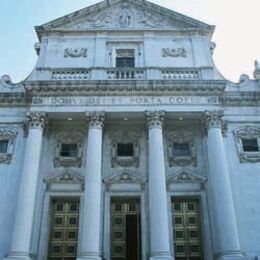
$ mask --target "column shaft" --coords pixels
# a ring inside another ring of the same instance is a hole
[[[163,143],[162,126],[163,112],[148,112],[149,128],[149,195],[149,217],[150,223],[151,259],[173,259],[170,252],[169,227],[168,214],[167,199],[166,182],[165,175],[164,154]]]
[[[100,254],[101,219],[101,205],[102,183],[101,169],[102,155],[102,123],[103,119],[102,115],[95,113],[93,117],[91,115],[88,135],[87,154],[87,159],[85,184],[84,201],[84,205],[82,227],[82,233],[81,250],[80,259],[100,259],[101,253]]]
[[[208,126],[208,137],[207,142],[210,174],[210,178],[212,189],[213,202],[216,228],[214,237],[215,236],[217,244],[216,253],[218,259],[223,259],[241,256],[241,253],[236,221],[235,212],[229,175],[225,154],[221,125],[221,116],[215,113],[207,114]]]
[[[35,202],[37,193],[37,189],[39,170],[40,159],[42,139],[43,127],[44,121],[43,114],[33,114],[28,114],[31,120],[30,125],[28,136],[21,181],[18,201],[15,221],[12,241],[11,246],[11,251],[8,255],[8,259],[31,259],[31,255],[30,251],[33,227],[34,219],[34,214]]]

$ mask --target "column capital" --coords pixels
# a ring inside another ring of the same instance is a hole
[[[104,124],[103,124],[105,116],[105,112],[100,112],[96,111],[94,112],[86,112],[86,115],[88,123],[90,128],[94,128],[101,129],[103,128]]]
[[[161,128],[163,124],[164,119],[165,111],[146,111],[147,123],[149,128]]]
[[[214,111],[205,111],[204,114],[204,119],[205,125],[208,131],[209,130],[213,128],[220,128],[222,131],[224,128],[224,123],[223,119],[224,113],[223,111],[216,110]]]
[[[28,129],[35,129],[44,130],[47,124],[47,114],[44,112],[37,112],[27,111],[26,114],[26,124]]]

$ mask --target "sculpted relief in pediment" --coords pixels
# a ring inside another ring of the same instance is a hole
[[[164,16],[159,14],[155,14],[151,12],[146,10],[138,9],[129,3],[124,3],[119,5],[113,6],[109,8],[102,12],[91,14],[84,19],[81,20],[68,25],[67,28],[80,29],[111,29],[130,28],[128,29],[135,28],[162,28],[167,26],[167,25],[172,27],[171,22],[167,20]]]

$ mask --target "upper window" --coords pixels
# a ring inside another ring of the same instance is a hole
[[[84,136],[82,133],[78,132],[71,131],[69,132],[62,132],[57,135],[57,137],[55,149],[54,166],[57,167],[81,167],[83,155]]]
[[[17,132],[15,129],[5,128],[0,128],[0,163],[5,163],[9,164],[11,161],[13,155],[15,142]]]
[[[4,154],[7,153],[8,149],[8,146],[9,140],[5,139],[7,140],[0,140],[0,153]]]
[[[61,151],[60,155],[63,157],[77,157],[77,144],[67,144],[63,143],[61,146]]]
[[[248,152],[259,152],[259,146],[257,138],[253,138],[251,139],[242,139],[243,151]]]
[[[189,143],[174,143],[173,146],[173,155],[176,156],[190,156],[190,154]]]
[[[134,49],[117,49],[116,52],[116,67],[119,68],[123,68],[128,67],[132,68],[135,67]]]
[[[238,128],[234,129],[234,133],[237,146],[237,150],[239,155],[240,162],[244,163],[247,162],[255,163],[256,162],[260,162],[260,129],[259,127],[251,126],[245,126]]]
[[[117,144],[117,155],[120,156],[133,156],[134,154],[134,152],[133,143],[121,143]]]
[[[169,165],[170,167],[177,166],[182,166],[180,167],[191,165],[196,166],[197,162],[195,144],[195,137],[193,132],[188,131],[184,129],[174,129],[176,130],[170,132],[166,134],[167,138],[168,157]]]

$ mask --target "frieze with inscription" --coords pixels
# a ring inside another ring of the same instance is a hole
[[[219,97],[210,97],[188,96],[131,96],[127,97],[123,96],[117,96],[111,97],[107,96],[99,97],[101,96],[78,97],[69,97],[65,96],[63,97],[34,97],[32,101],[32,105],[37,106],[105,106],[129,106],[134,105],[132,106],[141,105],[187,105],[192,104],[197,105],[214,104],[219,104]]]

